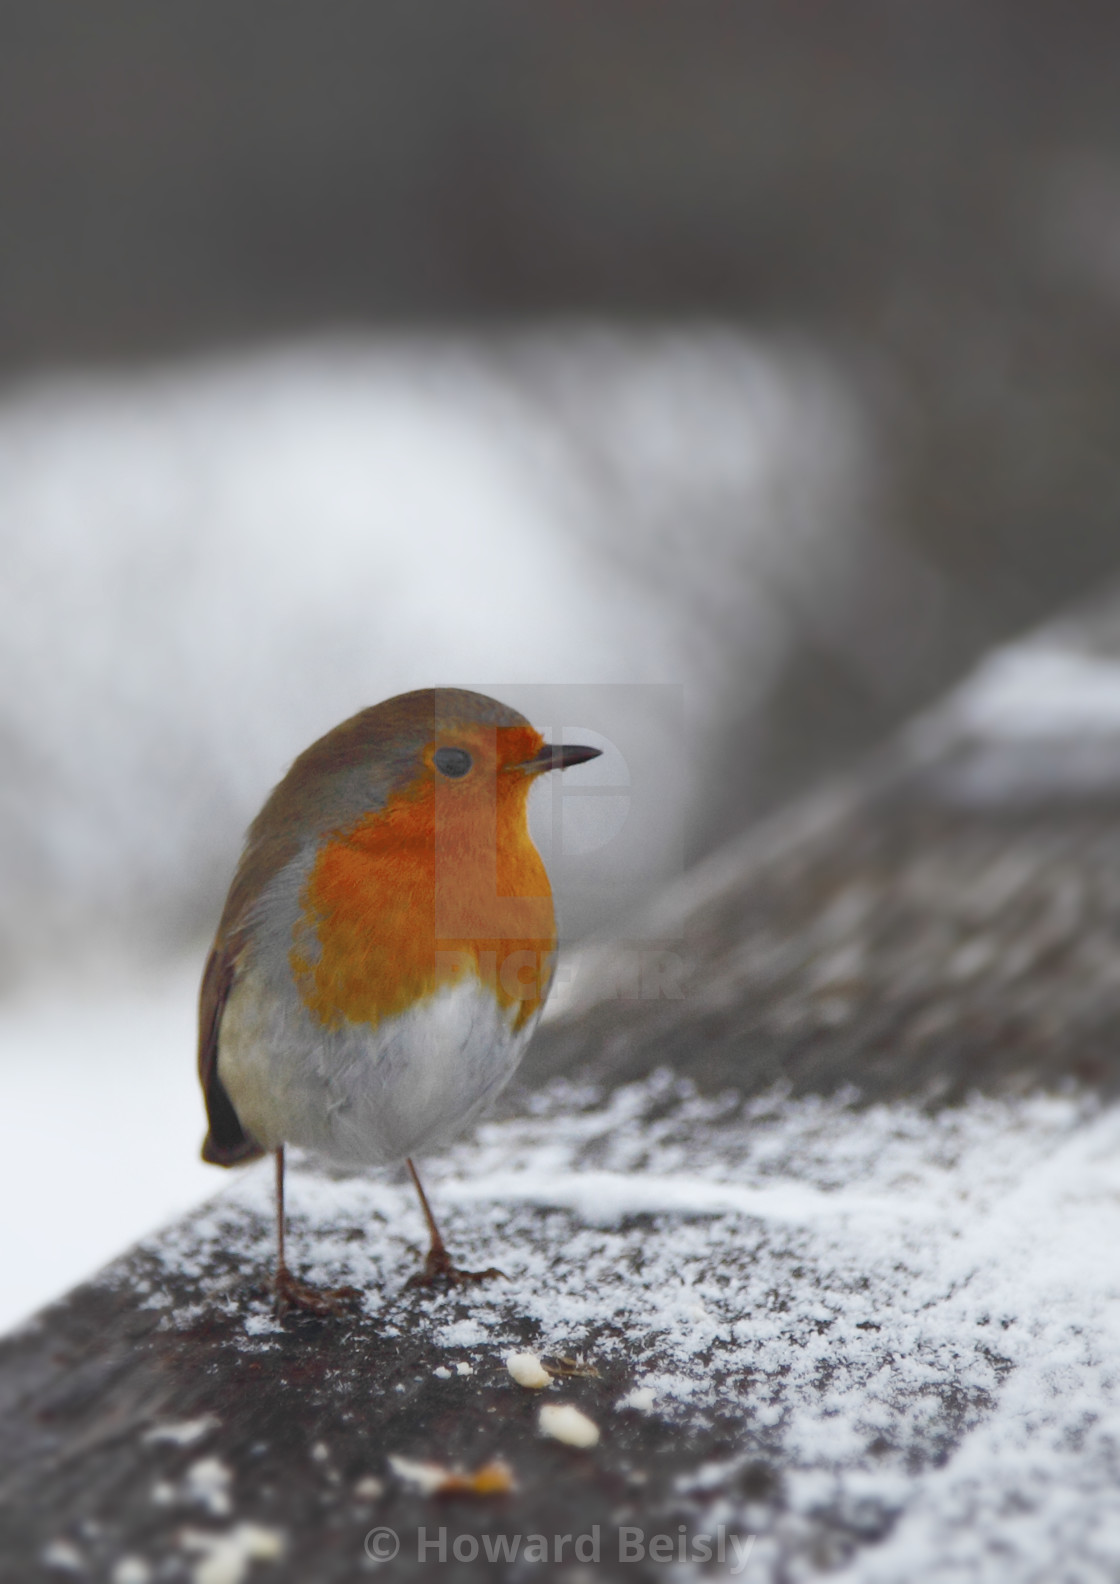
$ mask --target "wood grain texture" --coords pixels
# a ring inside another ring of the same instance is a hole
[[[575,978],[573,1008],[542,1029],[502,1114],[525,1117],[543,1083],[559,1074],[606,1094],[661,1067],[729,1100],[719,1119],[725,1132],[759,1094],[836,1095],[851,1109],[900,1100],[943,1112],[976,1090],[1007,1096],[1037,1090],[1115,1096],[1120,1005],[1120,754],[1101,736],[1091,777],[1069,743],[975,731],[962,704],[950,702],[853,774],[754,832],[681,881],[634,929],[635,945],[615,943],[587,954]],[[39,1578],[44,1546],[62,1537],[80,1549],[91,1578],[107,1578],[115,1557],[142,1553],[169,1580],[191,1577],[181,1534],[194,1518],[158,1491],[180,1488],[189,1465],[215,1450],[233,1475],[237,1519],[284,1529],[286,1557],[259,1568],[261,1579],[339,1581],[364,1577],[363,1534],[381,1524],[407,1534],[451,1522],[454,1534],[615,1532],[625,1522],[669,1532],[698,1523],[698,1500],[681,1495],[680,1476],[708,1464],[727,1467],[712,1489],[740,1504],[783,1507],[785,1471],[777,1413],[760,1413],[760,1383],[723,1377],[715,1344],[710,1363],[719,1397],[682,1433],[665,1419],[617,1407],[632,1383],[607,1322],[597,1321],[582,1341],[609,1360],[599,1377],[566,1382],[566,1398],[611,1429],[596,1448],[578,1453],[538,1435],[535,1396],[510,1386],[499,1356],[467,1377],[454,1374],[455,1349],[435,1349],[430,1300],[400,1291],[379,1316],[338,1323],[296,1319],[259,1349],[246,1349],[247,1247],[268,1228],[232,1216],[225,1252],[202,1271],[142,1247],[0,1345],[0,1500],[10,1577]],[[444,1503],[413,1493],[387,1473],[386,1454],[425,1452],[471,1468],[498,1450],[514,1464],[519,1490],[496,1501]],[[884,1435],[873,1456],[905,1455],[914,1469],[938,1466],[984,1409],[1007,1366],[991,1347],[989,1385],[950,1378],[931,1396],[921,1444],[899,1449]],[[888,1533],[890,1517],[825,1505],[790,1534],[785,1558],[827,1567],[853,1557]],[[1100,613],[1077,622],[1062,639],[1105,658],[1114,651],[1112,618]],[[144,1440],[155,1424],[205,1419],[220,1427],[189,1448]],[[673,1235],[670,1218],[652,1216],[637,1229],[649,1257]],[[651,1563],[600,1567],[595,1578],[658,1579],[664,1570]],[[429,1571],[406,1546],[384,1575],[405,1579]],[[482,1559],[457,1565],[456,1578],[516,1577]],[[747,1271],[754,1254],[747,1245],[724,1256],[728,1282]],[[534,1326],[510,1310],[505,1332],[534,1346]],[[526,1235],[548,1248],[550,1213],[539,1210]],[[702,1116],[683,1144],[701,1156],[708,1137]],[[472,1321],[469,1295],[439,1314]],[[782,1404],[782,1380],[763,1382],[765,1403]],[[165,1306],[148,1308],[157,1266]],[[433,1375],[437,1353],[451,1378]]]

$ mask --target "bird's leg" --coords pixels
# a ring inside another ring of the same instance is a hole
[[[504,1273],[493,1267],[477,1271],[460,1269],[452,1263],[412,1159],[407,1159],[406,1164],[419,1198],[430,1236],[430,1245],[423,1269],[412,1276],[406,1285],[410,1287],[440,1285],[459,1285],[481,1281],[496,1277],[504,1278]]]
[[[281,1144],[276,1151],[277,1260],[273,1286],[276,1312],[281,1319],[288,1311],[295,1310],[321,1316],[342,1314],[349,1303],[361,1296],[358,1289],[351,1287],[324,1290],[316,1288],[300,1280],[291,1273],[285,1259],[284,1149]]]

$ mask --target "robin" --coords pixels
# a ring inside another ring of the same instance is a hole
[[[353,1291],[320,1292],[295,1277],[285,1264],[284,1150],[291,1143],[345,1168],[406,1162],[427,1223],[431,1243],[419,1283],[477,1281],[501,1272],[458,1270],[448,1255],[412,1157],[443,1144],[478,1116],[514,1073],[543,1008],[553,975],[556,935],[550,884],[528,829],[527,796],[536,776],[595,758],[597,748],[548,744],[521,714],[480,693],[429,688],[389,699],[343,722],[300,754],[251,824],[202,979],[198,1067],[209,1121],[202,1159],[228,1167],[275,1152],[277,1249],[275,1288],[278,1311],[335,1312]]]

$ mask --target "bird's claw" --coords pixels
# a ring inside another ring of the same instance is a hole
[[[462,1286],[474,1284],[495,1278],[508,1279],[500,1269],[492,1267],[482,1270],[465,1270],[454,1265],[446,1250],[439,1249],[429,1251],[423,1268],[412,1276],[406,1284],[406,1289],[418,1288]]]
[[[290,1312],[295,1311],[321,1317],[344,1315],[362,1295],[360,1290],[351,1286],[344,1286],[332,1289],[317,1288],[297,1278],[285,1268],[276,1274],[273,1283],[276,1315],[281,1319]]]

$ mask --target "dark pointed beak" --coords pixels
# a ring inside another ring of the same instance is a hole
[[[590,760],[601,755],[602,750],[597,748],[571,744],[557,745],[545,744],[537,753],[517,767],[530,774],[536,774],[553,770],[563,770]]]

